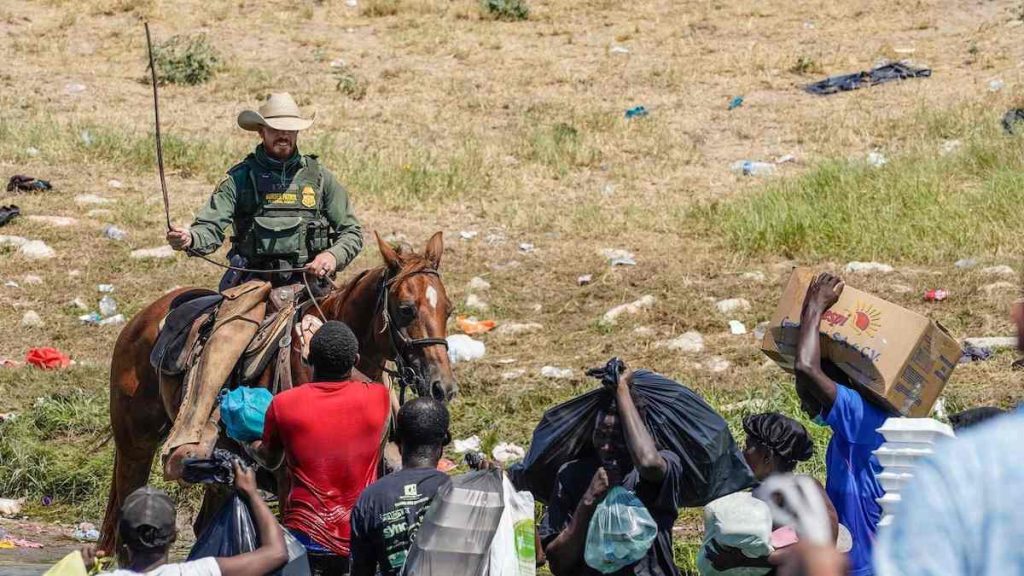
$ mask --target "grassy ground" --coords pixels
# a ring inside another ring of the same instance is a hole
[[[355,9],[337,0],[301,0],[285,5],[232,1],[48,0],[5,3],[0,9],[0,45],[8,63],[0,73],[0,174],[28,173],[53,181],[53,193],[0,195],[0,204],[17,203],[27,215],[73,216],[77,224],[62,229],[22,217],[1,232],[46,241],[58,256],[34,262],[0,246],[0,280],[19,283],[0,291],[0,356],[21,359],[30,346],[53,345],[71,354],[77,366],[59,373],[0,368],[0,412],[18,412],[20,418],[0,426],[0,496],[27,497],[29,515],[59,521],[99,519],[112,454],[105,439],[107,363],[117,330],[79,325],[72,299],[98,302],[97,284],[112,283],[121,311],[130,316],[173,285],[215,285],[219,270],[197,260],[131,260],[130,250],[161,245],[163,216],[155,170],[141,18],[149,18],[156,42],[178,34],[205,33],[223,64],[209,82],[195,86],[166,85],[161,94],[173,220],[185,224],[226,170],[255,144],[233,119],[272,89],[290,90],[304,107],[317,110],[317,124],[299,142],[346,182],[365,227],[422,244],[435,229],[446,232],[445,283],[461,309],[470,277],[483,276],[494,286],[482,295],[498,322],[540,322],[544,330],[524,336],[486,336],[487,358],[456,368],[463,395],[453,404],[455,437],[475,434],[525,445],[542,410],[591,387],[581,371],[617,354],[697,388],[736,425],[744,413],[771,408],[798,415],[788,378],[761,355],[753,338],[728,333],[730,318],[752,327],[769,317],[793,263],[840,271],[849,260],[881,260],[897,267],[891,275],[852,275],[847,282],[938,319],[958,337],[1011,334],[1006,309],[1016,296],[1018,278],[991,276],[983,267],[1006,264],[1019,270],[1022,142],[1001,132],[997,122],[1021,87],[1018,2],[791,2],[535,1],[525,21],[495,19],[473,0],[361,0]],[[949,409],[984,404],[1013,405],[1022,395],[1008,352],[957,370],[945,392]],[[911,58],[934,69],[933,77],[823,98],[804,94],[798,86],[827,75],[865,69],[881,58]],[[654,308],[607,328],[597,322],[608,308],[647,294],[657,297]],[[769,160],[795,154],[772,178],[740,177],[728,171],[736,159]],[[679,530],[677,562],[688,568],[699,534],[699,511],[687,511]],[[706,352],[682,355],[653,345],[691,329],[704,333]],[[618,247],[636,253],[637,267],[611,269],[598,251]],[[753,307],[726,318],[714,309],[716,299],[746,297]],[[577,369],[573,380],[546,380],[538,372],[546,364]],[[921,293],[943,287],[953,295],[938,305],[922,303]],[[101,232],[110,223],[129,231],[126,242],[110,241]],[[647,118],[625,121],[623,111],[641,103],[651,111]],[[379,256],[369,247],[351,270],[375,266]],[[25,311],[38,311],[44,327],[20,327]],[[864,160],[873,150],[889,158],[879,169]],[[75,202],[88,193],[110,200],[102,206]],[[713,355],[731,362],[722,373],[708,369]],[[505,381],[509,358],[527,373]],[[954,268],[954,260],[977,257],[975,269]],[[595,282],[578,288],[575,279],[589,272]],[[727,112],[728,101],[744,95],[743,106]],[[988,81],[999,78],[1006,88],[989,92]],[[480,232],[474,240],[459,240],[462,230]],[[521,242],[534,243],[536,252],[519,252]],[[806,470],[821,473],[821,455]]]

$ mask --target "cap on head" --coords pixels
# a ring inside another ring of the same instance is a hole
[[[173,541],[176,533],[176,512],[173,500],[164,492],[150,486],[144,486],[131,493],[125,500],[121,508],[121,516],[119,528],[122,539],[133,549],[156,549],[165,547]]]
[[[313,124],[315,113],[307,117],[303,116],[297,104],[290,94],[286,92],[270,94],[266,101],[261,104],[258,111],[250,110],[245,110],[238,115],[237,122],[242,129],[249,131],[257,131],[261,125],[282,131],[299,131],[307,129]]]

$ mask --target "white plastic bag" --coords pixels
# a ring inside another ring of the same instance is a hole
[[[503,475],[504,510],[496,533],[491,545],[488,568],[484,573],[488,576],[536,576],[536,566],[534,502],[532,494],[528,492],[517,492],[508,477]]]
[[[737,492],[712,501],[704,508],[705,522],[705,534],[702,546],[698,554],[697,564],[699,573],[703,576],[761,576],[769,572],[771,568],[736,568],[724,571],[716,570],[706,556],[707,550],[712,541],[720,545],[738,548],[748,557],[757,558],[769,555],[773,550],[770,544],[772,528],[772,518],[768,505],[757,499],[749,492]]]

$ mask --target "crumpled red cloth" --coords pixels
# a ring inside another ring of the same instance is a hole
[[[31,348],[26,355],[25,362],[42,369],[54,369],[67,368],[70,364],[70,358],[55,348],[47,347]]]

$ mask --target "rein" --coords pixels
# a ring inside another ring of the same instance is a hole
[[[410,351],[415,349],[438,345],[448,349],[448,343],[446,339],[432,337],[413,339],[399,326],[393,321],[390,306],[390,292],[398,283],[399,279],[404,280],[416,275],[426,274],[440,278],[440,274],[437,270],[430,268],[425,268],[403,276],[399,275],[389,278],[386,271],[382,278],[377,307],[382,316],[384,324],[381,332],[388,331],[389,342],[395,351],[394,360],[398,370],[390,370],[385,366],[381,366],[382,370],[398,381],[400,389],[399,396],[399,405],[404,404],[407,387],[411,387],[421,396],[430,396],[430,391],[425,389],[426,385],[425,379],[407,360],[405,356]]]

